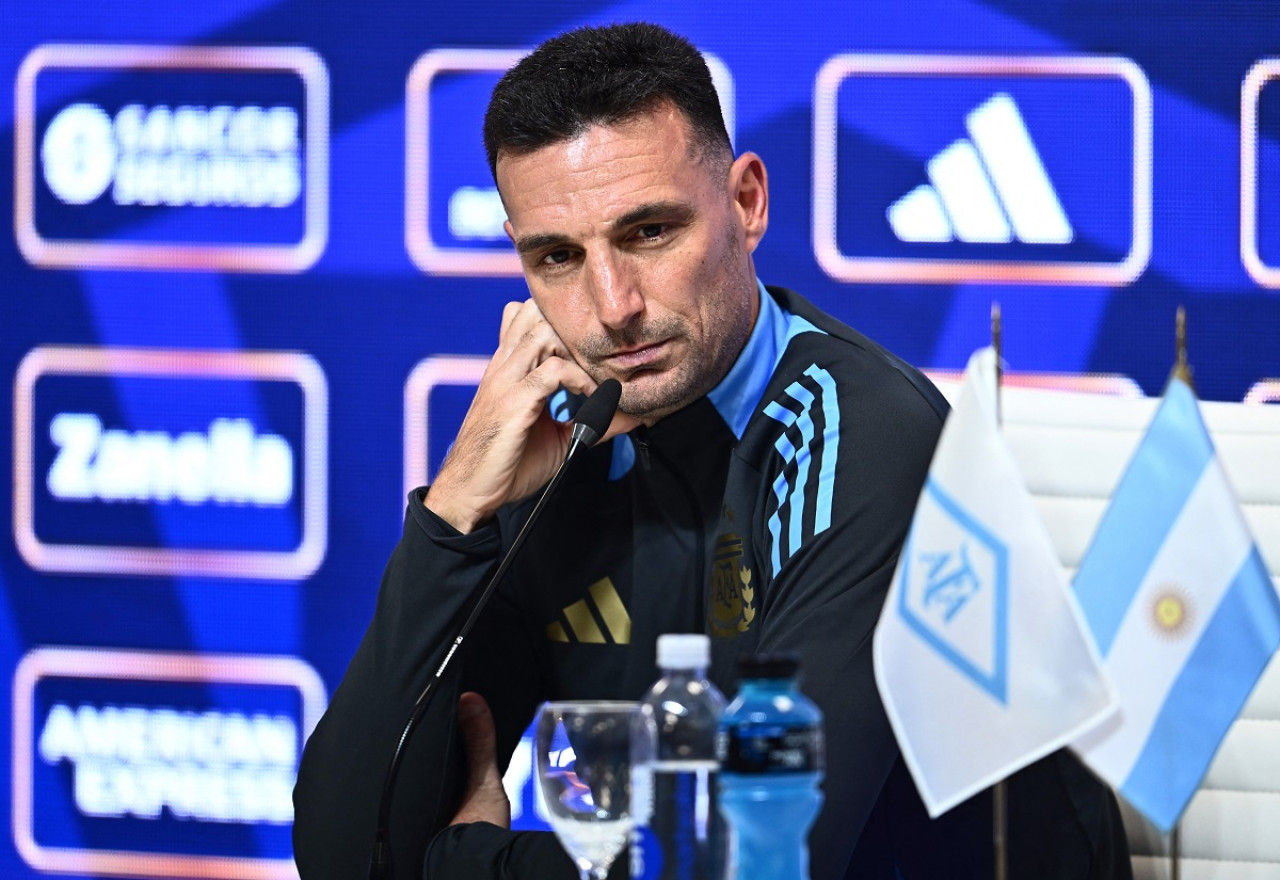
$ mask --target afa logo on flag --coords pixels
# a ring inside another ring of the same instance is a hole
[[[905,761],[929,814],[935,817],[1020,768],[1077,737],[1112,712],[1114,702],[1049,537],[997,421],[995,350],[987,347],[971,357],[960,394],[943,428],[875,634],[873,651],[877,686]]]
[[[915,523],[904,550],[898,612],[913,631],[960,672],[1002,704],[1007,701],[1008,619],[1008,547],[931,478],[920,500]]]

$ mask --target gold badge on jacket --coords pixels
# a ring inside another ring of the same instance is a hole
[[[734,533],[724,533],[717,538],[714,561],[710,618],[712,634],[720,638],[732,638],[748,630],[756,615],[755,589],[752,585],[752,571],[742,564],[743,550],[743,540]]]

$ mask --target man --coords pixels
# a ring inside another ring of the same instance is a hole
[[[918,372],[790,292],[758,283],[752,256],[769,223],[765,164],[751,152],[734,158],[707,69],[691,44],[655,26],[626,25],[574,31],[546,43],[511,70],[495,90],[485,121],[486,149],[532,298],[505,308],[496,351],[435,484],[412,495],[403,535],[384,576],[373,622],[305,753],[296,792],[295,851],[303,878],[361,876],[368,864],[383,773],[412,705],[531,506],[567,451],[567,427],[549,416],[547,401],[559,387],[586,394],[610,376],[622,381],[622,402],[605,441],[575,463],[446,676],[446,684],[408,749],[395,801],[390,837],[399,877],[571,877],[574,869],[550,834],[509,832],[499,772],[542,699],[637,698],[655,677],[654,641],[663,632],[708,632],[713,640],[712,678],[732,693],[736,659],[746,652],[788,650],[800,653],[806,691],[825,712],[828,749],[824,809],[810,837],[813,878],[990,877],[990,800],[981,797],[929,823],[905,772],[873,684],[870,638],[945,414],[944,400]],[[1111,796],[1067,757],[1055,755],[1011,785],[1014,876],[1113,876],[1127,872],[1127,857]]]

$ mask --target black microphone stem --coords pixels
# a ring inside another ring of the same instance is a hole
[[[399,768],[405,753],[405,747],[425,713],[447,666],[477,621],[487,601],[509,567],[574,456],[581,448],[591,446],[605,430],[617,404],[618,391],[613,391],[610,403],[596,403],[588,409],[591,398],[582,407],[590,411],[584,422],[595,422],[603,414],[603,425],[576,424],[568,452],[548,483],[475,603],[472,610],[431,679],[418,697],[408,720],[401,734],[387,771],[382,789],[374,847],[369,873],[370,880],[386,880],[393,875],[389,840],[390,816]]]

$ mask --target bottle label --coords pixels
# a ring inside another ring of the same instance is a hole
[[[694,769],[664,770],[660,765],[648,774],[653,807],[631,837],[631,877],[640,880],[711,880],[722,876],[724,839],[723,822],[715,803],[716,786],[714,765]]]
[[[762,724],[739,724],[721,729],[717,745],[722,772],[752,774],[799,773],[823,770],[823,740],[820,728]]]

